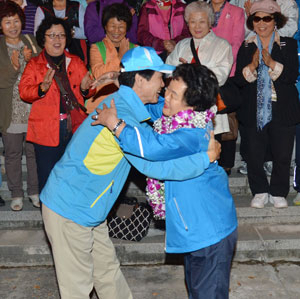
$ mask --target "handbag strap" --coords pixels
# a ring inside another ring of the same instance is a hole
[[[191,38],[190,45],[194,60],[195,60],[196,64],[201,65],[201,63],[196,50],[195,47],[194,41],[193,38]]]
[[[37,54],[37,50],[30,37],[28,34],[24,34],[24,36],[29,42],[32,48],[33,53],[36,54]]]
[[[54,78],[56,82],[59,87],[61,93],[63,97],[64,98],[68,96],[68,93],[64,87],[62,83],[60,78],[56,75],[54,75]],[[71,103],[74,105],[79,107],[82,111],[86,113],[87,109],[82,104],[77,101],[76,103]]]

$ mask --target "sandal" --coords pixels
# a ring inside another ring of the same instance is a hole
[[[21,211],[23,208],[23,198],[21,197],[14,197],[16,198],[12,198],[12,201],[10,206],[13,211]]]
[[[29,195],[29,201],[31,201],[34,207],[39,208],[40,208],[40,203],[39,194],[35,194],[33,195]]]

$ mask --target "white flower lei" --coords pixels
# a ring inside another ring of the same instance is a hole
[[[169,117],[163,116],[159,119],[154,122],[154,130],[160,134],[164,134],[171,133],[180,128],[205,128],[207,124],[215,115],[217,111],[216,104],[209,109],[205,111],[201,112],[193,111],[192,109],[181,111],[174,115]],[[158,180],[151,178],[146,178],[147,183],[146,190],[147,199],[149,203],[153,210],[154,218],[157,219],[165,219],[165,199],[164,192],[165,188],[164,183]]]

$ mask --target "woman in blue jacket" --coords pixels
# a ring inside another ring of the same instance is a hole
[[[185,275],[190,299],[211,298],[228,298],[230,270],[230,266],[237,238],[237,221],[234,203],[229,190],[227,174],[217,163],[211,163],[205,171],[198,177],[183,181],[169,180],[164,182],[166,211],[166,252],[171,253],[185,253]],[[214,74],[204,66],[192,64],[184,64],[177,67],[173,74],[173,78],[166,91],[162,117],[155,121],[154,126],[155,132],[138,127],[121,124],[115,131],[123,151],[154,161],[165,160],[175,148],[180,151],[180,147],[184,148],[188,142],[193,152],[201,151],[204,143],[208,142],[212,125],[212,118],[215,112],[215,103],[218,90],[218,83]],[[102,111],[98,109],[100,122],[112,130],[120,123],[114,110],[110,109]],[[148,185],[150,192],[158,193],[154,186]],[[158,181],[159,190],[163,189],[162,183]],[[184,166],[181,171],[186,171]],[[200,144],[198,138],[202,139]]]

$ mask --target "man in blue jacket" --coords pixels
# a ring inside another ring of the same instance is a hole
[[[203,144],[198,146],[204,151],[195,154],[188,145],[180,150],[175,150],[180,147],[170,138],[170,143],[173,147],[165,161],[148,163],[144,160],[122,152],[119,146],[119,142],[109,130],[102,126],[91,126],[92,117],[96,113],[92,113],[83,123],[75,133],[60,161],[54,167],[40,196],[43,205],[42,210],[45,229],[51,244],[60,291],[61,299],[70,298],[87,299],[94,286],[100,298],[119,299],[127,299],[132,298],[131,292],[121,271],[112,242],[109,238],[106,220],[107,215],[121,191],[129,172],[131,163],[146,175],[154,173],[157,178],[166,179],[183,180],[199,176],[205,169],[209,167],[210,161],[216,158],[207,154],[208,140]],[[112,98],[115,100],[120,118],[126,118],[127,123],[136,126],[152,129],[145,121],[160,117],[163,103],[161,98],[158,104],[160,90],[165,86],[162,80],[162,72],[171,72],[175,67],[165,65],[156,53],[154,49],[146,47],[137,47],[127,52],[123,57],[123,82],[121,74],[119,81],[121,85],[119,91],[105,99],[103,103],[109,104]],[[112,131],[115,133],[122,122],[118,123]],[[183,167],[188,169],[184,172],[181,171]]]

